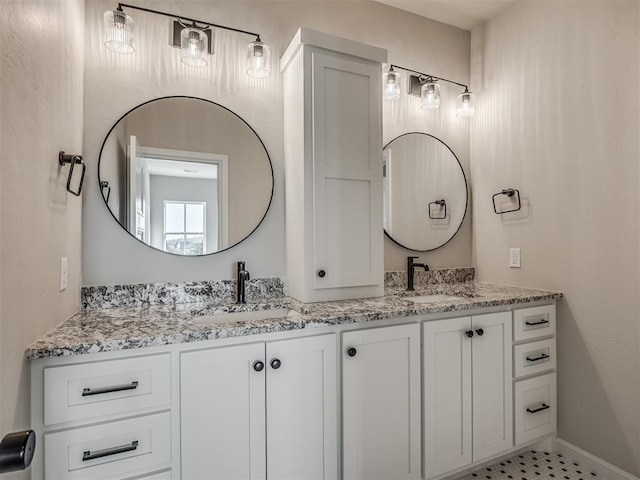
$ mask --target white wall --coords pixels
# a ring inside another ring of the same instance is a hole
[[[59,167],[57,163],[58,151],[62,149],[70,153],[82,153],[84,1],[80,0],[3,0],[0,10],[0,46],[1,50],[0,89],[0,232],[0,437],[13,430],[29,428],[29,363],[24,361],[24,349],[32,342],[79,309],[81,258],[81,200],[65,192],[68,167]],[[69,259],[69,280],[66,292],[59,292],[59,261],[63,255]],[[26,478],[19,474],[2,478]]]
[[[474,258],[481,281],[557,289],[566,295],[558,309],[559,436],[564,439],[636,475],[640,474],[639,255],[639,170],[640,156],[639,133],[639,3],[635,1],[534,2],[522,1],[472,33],[472,86],[478,93],[478,109],[471,128]],[[506,187],[519,188],[525,203],[522,213],[500,216],[493,214],[490,195]],[[522,248],[522,269],[508,269],[508,247]]]
[[[102,46],[102,13],[116,5],[112,1],[95,0],[86,4],[85,142],[87,157],[91,159],[83,211],[84,283],[90,285],[143,282],[233,278],[233,262],[244,259],[253,277],[285,275],[284,236],[283,116],[282,78],[278,66],[279,58],[300,25],[386,48],[391,62],[465,83],[469,77],[469,32],[452,27],[370,1],[241,1],[140,1],[136,4],[259,32],[272,49],[272,75],[266,80],[254,81],[243,73],[244,52],[250,37],[222,32],[216,32],[216,53],[210,65],[200,70],[187,67],[179,62],[177,51],[166,45],[168,19],[131,10],[136,22],[136,54],[129,56],[116,56]],[[130,108],[150,99],[168,95],[191,95],[214,101],[236,112],[254,128],[265,144],[274,166],[275,191],[270,211],[260,228],[243,243],[226,252],[203,258],[181,258],[154,251],[138,243],[118,226],[108,212],[98,192],[96,169],[100,145],[112,125]],[[417,130],[433,134],[449,144],[467,169],[469,162],[468,124],[453,115],[453,103],[431,118],[418,107],[418,99],[404,99],[405,107],[385,106],[385,143],[399,134]],[[468,217],[461,231],[444,249],[420,256],[432,265],[470,265],[472,240]],[[386,240],[386,269],[404,268],[407,251]]]

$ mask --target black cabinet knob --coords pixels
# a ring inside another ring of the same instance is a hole
[[[320,278],[324,278],[326,274],[327,273],[323,270],[319,270],[318,273],[317,273]]]
[[[484,334],[484,330],[481,328],[477,329],[476,328],[476,333],[478,336],[482,336]]]
[[[465,334],[468,338],[472,338],[474,335],[474,334],[473,330],[469,330],[465,332]]]
[[[261,372],[264,368],[264,363],[261,361],[255,361],[253,365],[253,369],[257,372]]]
[[[277,369],[280,368],[281,364],[281,362],[278,358],[271,360],[270,364],[273,369]]]
[[[352,357],[356,356],[357,352],[356,348],[352,347],[351,347],[347,350],[347,354],[351,357]]]

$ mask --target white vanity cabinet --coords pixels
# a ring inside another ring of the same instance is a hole
[[[241,479],[337,479],[337,375],[335,334],[254,343],[181,353],[181,478],[214,480]]]
[[[420,338],[419,323],[346,332],[342,336],[343,458],[344,480],[421,479],[420,378]]]
[[[423,323],[424,426],[425,436],[425,478],[434,478],[476,462],[507,451],[513,447],[512,352],[512,325],[510,312],[495,313],[432,321]]]
[[[293,330],[110,352],[31,360],[31,421],[40,441],[31,469],[31,479],[157,479],[329,480],[438,479],[544,440],[556,431],[555,304],[531,304],[493,307],[493,314],[479,308],[462,317],[419,316],[381,319],[363,323],[313,324]]]
[[[514,323],[514,388],[515,444],[522,445],[541,437],[555,432],[557,420],[556,375],[555,305],[545,305],[519,309],[513,311]]]
[[[297,33],[281,60],[281,67],[284,74],[284,95],[287,271],[289,295],[303,302],[309,302],[383,296],[382,153],[381,63],[386,61],[386,50],[302,28]]]

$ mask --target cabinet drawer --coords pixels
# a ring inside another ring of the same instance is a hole
[[[515,382],[515,444],[519,445],[554,432],[556,428],[557,411],[556,394],[556,374],[552,373],[525,380]]]
[[[171,480],[171,470],[167,470],[162,472],[149,474],[150,475],[144,475],[142,476],[136,475],[132,477],[128,477],[123,480]]]
[[[555,335],[555,322],[556,318],[555,311],[555,305],[544,305],[546,306],[533,307],[514,310],[514,340],[517,341],[537,338],[546,336]]]
[[[514,376],[518,378],[534,374],[542,373],[556,368],[556,342],[554,338],[514,346]]]
[[[130,412],[135,410],[165,405],[170,402],[170,354],[148,356],[47,368],[44,372],[44,425],[50,425],[70,421],[88,419],[106,415]]]
[[[45,478],[49,480],[54,479],[94,479],[128,477],[134,472],[170,464],[171,460],[170,449],[170,414],[167,412],[93,426],[74,429],[44,435]]]

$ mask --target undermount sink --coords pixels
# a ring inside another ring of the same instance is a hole
[[[279,308],[277,309],[273,309],[235,312],[221,313],[199,316],[193,317],[192,319],[194,323],[208,325],[224,323],[242,322],[269,319],[273,318],[292,317],[300,315],[299,313],[289,308]]]
[[[457,296],[453,295],[443,294],[433,294],[429,295],[425,295],[410,297],[405,297],[412,302],[417,303],[432,303],[449,301],[460,300],[464,299],[464,297]]]

